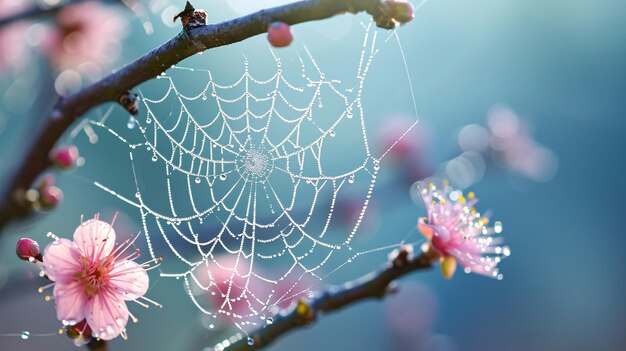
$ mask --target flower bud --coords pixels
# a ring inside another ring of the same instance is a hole
[[[55,186],[51,185],[45,185],[40,188],[39,193],[39,203],[42,209],[51,209],[57,206],[61,201],[63,197],[63,193],[61,189]]]
[[[443,276],[447,279],[451,279],[455,272],[457,263],[456,260],[453,256],[446,256],[441,259],[441,264],[440,262],[441,269]]]
[[[267,31],[267,36],[269,43],[273,46],[278,48],[283,47],[290,45],[293,39],[293,36],[291,32],[290,27],[288,24],[281,22],[272,22]]]
[[[16,247],[16,253],[19,258],[26,261],[30,261],[37,260],[41,261],[41,255],[40,248],[39,244],[35,241],[29,238],[22,238],[18,240]]]
[[[409,1],[405,0],[385,0],[382,5],[381,8],[384,14],[392,19],[396,22],[400,24],[404,24],[410,22],[414,17],[414,7]]]
[[[66,328],[66,333],[71,339],[75,339],[81,336],[82,336],[87,339],[91,338],[92,334],[91,329],[87,323],[86,320],[83,320],[78,323],[74,325],[68,326]]]
[[[66,147],[55,150],[51,153],[51,160],[57,168],[66,169],[71,168],[75,163],[78,156],[78,150],[74,145]]]

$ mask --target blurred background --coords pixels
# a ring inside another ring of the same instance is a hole
[[[626,142],[626,3],[620,0],[582,1],[474,1],[446,0],[423,3],[414,21],[398,30],[408,67],[407,75],[393,40],[381,43],[381,56],[374,64],[363,95],[370,143],[379,155],[398,139],[416,119],[420,121],[384,158],[374,194],[356,243],[362,251],[400,242],[409,233],[412,242],[421,239],[412,229],[424,210],[415,199],[414,182],[432,175],[448,177],[454,185],[478,193],[480,211],[492,210],[493,218],[503,222],[505,242],[512,248],[512,255],[500,265],[504,281],[459,273],[449,282],[437,270],[415,274],[400,281],[400,293],[382,301],[366,302],[322,318],[314,326],[285,336],[268,350],[413,350],[436,351],[511,350],[622,350],[626,347],[625,254],[626,238],[619,212],[626,194],[623,188]],[[5,183],[10,170],[25,152],[31,132],[60,95],[71,93],[151,50],[181,30],[171,19],[184,5],[180,0],[89,1],[45,15],[0,25],[0,180]],[[78,123],[59,144],[79,147],[82,166],[69,172],[52,172],[65,198],[55,209],[4,229],[0,237],[0,350],[75,350],[70,339],[58,335],[53,303],[46,302],[36,289],[43,284],[35,268],[16,259],[14,252],[16,240],[27,235],[45,245],[47,231],[69,238],[83,214],[88,218],[99,211],[106,220],[120,210],[117,233],[136,233],[142,229],[138,210],[94,186],[93,181],[105,182],[121,193],[134,194],[127,145]],[[110,350],[203,350],[235,332],[226,322],[212,329],[189,299],[180,281],[160,278],[152,271],[150,297],[164,305],[163,310],[130,308],[141,322],[129,326],[129,341],[114,340]],[[297,55],[306,46],[329,77],[356,70],[367,16],[344,16],[294,27],[295,41],[291,48],[277,51],[284,58],[286,75],[300,76]],[[244,54],[258,76],[270,76],[276,69],[263,36],[196,56],[180,64],[219,72],[226,81],[242,74]],[[216,22],[289,1],[195,0],[194,5],[209,11],[209,22]],[[343,267],[318,285],[341,283],[366,273],[384,263],[388,250],[362,256],[358,264]],[[106,115],[114,130],[130,133],[128,113],[118,107],[101,106],[86,117],[99,121]],[[46,8],[64,3],[57,0],[0,0],[0,19],[32,7]],[[331,231],[344,236],[363,202],[352,205],[349,196],[338,211],[350,225],[336,224]],[[142,93],[156,99],[164,88],[155,80],[139,87]],[[207,77],[179,77],[178,86],[205,86]],[[26,341],[19,337],[23,330],[32,333]],[[138,170],[150,162],[138,160]],[[367,191],[364,183],[355,188]]]

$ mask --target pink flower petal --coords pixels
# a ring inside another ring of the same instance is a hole
[[[76,230],[74,233],[74,241],[84,256],[92,260],[104,257],[109,256],[115,246],[116,235],[114,230],[110,224],[96,219],[92,219],[82,223]]]
[[[149,284],[149,278],[145,269],[133,261],[127,260],[115,262],[113,270],[109,273],[110,279],[109,281],[115,291],[121,294],[124,300],[134,300],[144,295],[147,291]]]
[[[94,335],[104,340],[110,340],[115,338],[121,334],[124,330],[128,321],[129,313],[125,302],[116,294],[105,290],[100,292],[87,302],[85,309],[86,317],[87,322],[91,328]]]
[[[57,282],[54,287],[54,291],[53,293],[55,301],[57,316],[57,320],[64,321],[68,324],[73,325],[79,322],[85,318],[84,313],[85,306],[87,302],[87,297],[82,286],[77,282],[70,282],[66,284],[60,283]]]
[[[80,261],[80,252],[76,245],[71,241],[67,239],[59,239],[47,245],[44,251],[44,270],[47,276],[53,281],[62,283],[69,282],[73,277],[75,273],[80,271],[82,268]]]

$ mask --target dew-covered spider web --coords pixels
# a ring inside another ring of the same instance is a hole
[[[371,70],[378,70],[379,80],[386,74],[385,83],[390,86],[403,85],[414,109],[413,94],[397,32],[380,31],[369,24],[361,24],[358,39],[334,54],[353,64],[337,67],[332,65],[332,59],[319,63],[312,50],[295,42],[291,49],[272,51],[265,42],[259,49],[266,58],[266,65],[255,65],[260,54],[247,52],[222,67],[204,68],[177,65],[140,89],[140,114],[121,122],[112,109],[94,119],[86,120],[75,129],[74,138],[86,131],[90,139],[110,137],[118,146],[107,151],[122,149],[128,157],[132,179],[126,185],[106,179],[111,176],[104,172],[92,181],[96,186],[138,210],[150,256],[165,258],[160,276],[181,279],[193,303],[211,320],[226,316],[242,329],[264,323],[274,310],[311,293],[326,276],[366,252],[352,249],[364,221],[381,168],[381,161],[390,149],[376,148],[373,131],[383,118],[376,106],[398,97],[367,94]],[[379,56],[388,51],[391,55],[377,67]],[[355,214],[347,217],[342,211],[347,205]],[[125,173],[123,162],[113,168]]]

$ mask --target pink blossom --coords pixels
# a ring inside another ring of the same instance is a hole
[[[0,28],[0,47],[3,48],[0,52],[0,74],[4,73],[17,68],[21,68],[26,66],[28,61],[27,49],[23,38],[27,25],[24,21],[13,22]],[[0,18],[5,18],[10,17],[23,10],[29,5],[29,1],[9,0],[0,0]]]
[[[150,302],[144,295],[148,289],[149,279],[144,267],[152,261],[141,265],[133,262],[139,255],[137,250],[130,254],[123,254],[135,242],[128,240],[121,245],[115,246],[116,234],[111,225],[101,221],[96,217],[81,224],[74,232],[73,241],[62,238],[57,238],[45,248],[43,265],[45,274],[54,282],[54,297],[56,306],[57,318],[66,325],[74,325],[85,319],[95,336],[108,341],[120,335],[125,336],[125,329],[129,316],[136,320],[129,311],[125,301],[134,301],[141,298]]]
[[[443,186],[439,187],[432,183],[424,187],[420,187],[420,194],[427,210],[427,217],[419,219],[418,228],[426,238],[430,240],[431,247],[442,255],[442,271],[447,278],[451,277],[454,272],[457,260],[464,268],[467,273],[472,272],[501,279],[503,278],[496,267],[502,258],[510,255],[510,249],[505,246],[500,246],[502,238],[492,236],[501,232],[503,226],[497,221],[493,227],[488,227],[489,220],[487,216],[483,216],[473,207],[478,201],[471,191],[466,198],[460,190],[453,190],[445,180]]]
[[[94,80],[99,78],[102,70],[117,59],[121,50],[121,41],[127,34],[127,21],[119,11],[94,1],[88,1],[79,4],[68,6],[59,11],[55,25],[48,31],[41,48],[49,57],[54,66],[60,70],[75,70],[82,75]]]

